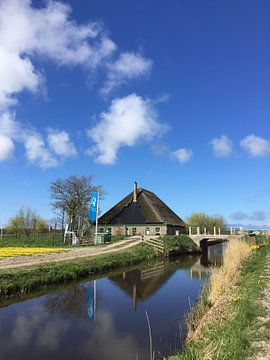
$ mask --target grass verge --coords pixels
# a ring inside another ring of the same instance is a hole
[[[175,256],[183,254],[195,253],[199,253],[200,251],[199,247],[186,235],[182,235],[176,236],[174,235],[170,236],[169,235],[162,237],[162,238],[164,242],[164,248],[167,253],[171,256]]]
[[[154,250],[150,247],[144,244],[140,244],[129,249],[115,253],[88,258],[83,258],[70,261],[64,261],[60,263],[51,263],[17,269],[0,270],[0,298],[8,297],[14,295],[29,293],[34,290],[46,287],[47,286],[79,279],[110,271],[118,268],[140,263],[141,262],[156,257]]]
[[[266,334],[259,331],[261,324],[258,320],[258,316],[265,316],[265,311],[258,301],[262,297],[262,292],[266,285],[267,279],[264,275],[267,257],[270,251],[270,247],[265,246],[254,252],[245,261],[242,257],[236,268],[235,258],[236,254],[230,251],[224,261],[227,270],[222,267],[216,271],[210,279],[209,285],[204,291],[199,302],[191,313],[189,320],[190,335],[188,337],[188,349],[183,353],[170,359],[173,360],[243,360],[254,353],[253,342],[259,339],[265,339]],[[234,271],[230,270],[229,263],[233,263]],[[265,327],[269,329],[269,324]]]

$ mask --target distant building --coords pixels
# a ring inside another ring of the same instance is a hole
[[[160,199],[152,192],[142,188],[137,188],[137,184],[135,181],[134,186],[134,190],[108,211],[99,218],[99,232],[109,232],[113,235],[164,235],[168,234],[173,235],[178,235],[184,232],[185,224],[183,220],[177,215]]]

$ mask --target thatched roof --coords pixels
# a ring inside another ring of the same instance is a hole
[[[181,226],[185,225],[182,219],[177,215],[160,199],[152,192],[142,188],[136,189],[137,195],[137,201],[133,201],[134,197],[134,191],[129,194],[107,212],[100,217],[99,224],[109,225],[113,225],[120,224],[118,225],[139,224],[163,224]]]

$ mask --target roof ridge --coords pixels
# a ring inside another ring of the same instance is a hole
[[[159,212],[158,213],[151,199],[149,199],[145,193],[142,193],[143,196],[147,197],[148,202],[149,206],[156,216],[160,222],[163,222]]]
[[[183,220],[163,201],[154,193],[152,191],[142,188],[137,188],[137,203],[140,210],[145,219],[146,223],[158,223],[175,225],[179,225],[183,226],[184,224]],[[110,209],[103,214],[99,219],[100,223],[109,224],[115,218],[120,216],[120,214],[124,214],[124,216],[126,222],[126,211],[123,209],[127,209],[129,205],[133,203],[133,192],[131,192]],[[131,210],[129,218],[131,224],[133,217],[135,214]],[[138,213],[136,217],[137,220]]]

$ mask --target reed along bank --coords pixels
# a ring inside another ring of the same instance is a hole
[[[269,259],[270,245],[256,246],[249,246],[247,241],[240,239],[232,239],[229,243],[224,255],[224,261],[221,267],[213,270],[208,283],[204,289],[198,302],[187,317],[188,333],[186,341],[186,351],[181,354],[171,357],[170,360],[237,360],[252,359],[257,350],[254,344],[257,340],[263,341],[269,339],[269,331],[270,325],[269,320],[262,329],[261,319],[266,318],[266,311],[259,301],[263,297],[263,292],[269,280],[266,273],[266,266]]]

